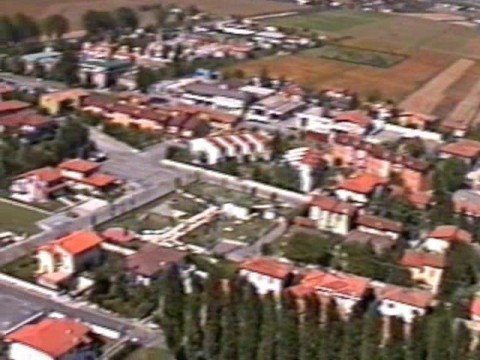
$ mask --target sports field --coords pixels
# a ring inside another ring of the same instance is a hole
[[[281,76],[313,89],[319,90],[331,87],[351,89],[365,96],[375,93],[396,101],[402,101],[460,59],[480,60],[480,36],[476,30],[467,27],[410,16],[374,13],[364,13],[343,10],[293,16],[265,20],[267,24],[289,28],[294,28],[301,32],[308,30],[335,37],[339,41],[334,47],[343,51],[332,52],[332,48],[325,50],[315,49],[293,55],[267,58],[243,63],[237,67],[245,71],[248,75],[259,74],[265,67],[273,76]],[[401,61],[383,54],[382,59],[376,56],[383,52],[390,52],[406,57]],[[468,88],[464,92],[456,93],[456,97],[468,96]],[[448,73],[443,75],[442,83],[448,83]],[[452,83],[456,83],[456,79],[452,79]],[[442,104],[435,104],[434,108]]]

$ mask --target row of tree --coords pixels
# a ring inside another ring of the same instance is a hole
[[[49,16],[41,21],[37,21],[33,18],[22,13],[19,13],[11,17],[7,16],[0,16],[0,43],[14,43],[37,38],[41,35],[44,35],[50,38],[60,38],[69,31],[70,27],[68,19],[63,16],[58,14]]]
[[[177,355],[177,359],[198,360],[202,359],[215,360],[315,360],[448,360],[479,359],[480,353],[471,347],[472,335],[462,320],[456,319],[451,310],[440,308],[408,327],[396,318],[383,319],[372,309],[360,312],[347,321],[342,320],[334,303],[330,302],[327,306],[321,306],[316,298],[307,299],[301,312],[297,302],[287,296],[279,300],[271,295],[260,297],[250,284],[239,282],[225,286],[226,282],[209,280],[205,283],[194,282],[190,293],[186,294],[178,270],[172,269],[167,275],[162,288],[161,305],[161,323],[165,332],[168,344]]]

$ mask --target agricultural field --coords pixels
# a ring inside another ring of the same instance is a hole
[[[365,97],[375,94],[399,102],[404,100],[457,61],[463,59],[475,61],[480,59],[480,35],[472,28],[415,17],[399,15],[372,13],[362,13],[344,10],[286,17],[264,20],[267,24],[295,29],[301,32],[309,30],[322,34],[334,36],[336,48],[349,49],[363,49],[363,54],[355,53],[356,60],[366,57],[372,59],[371,53],[391,53],[407,57],[404,60],[385,68],[355,64],[362,61],[346,61],[345,54],[331,54],[331,43],[326,50],[314,49],[295,54],[261,59],[243,63],[233,67],[242,69],[248,75],[258,74],[265,68],[273,76],[281,76],[314,90],[321,90],[329,87],[350,89]],[[323,51],[328,51],[328,57],[344,61],[338,61],[319,56]],[[451,87],[457,81],[454,77],[451,82]],[[441,104],[434,104],[433,109]],[[467,92],[460,95],[465,97]]]
[[[372,66],[382,68],[388,68],[399,63],[407,58],[406,56],[390,53],[351,47],[332,45],[328,45],[320,48],[306,50],[301,54],[304,56],[310,56],[317,59],[318,57],[331,60],[341,61],[354,64]]]
[[[5,15],[12,15],[19,12],[23,12],[36,18],[40,19],[52,14],[62,14],[70,20],[73,30],[79,30],[81,23],[81,15],[85,12],[91,9],[101,11],[110,11],[118,7],[127,6],[137,9],[144,5],[153,5],[161,3],[164,5],[173,4],[180,7],[186,7],[190,5],[195,5],[201,10],[216,15],[237,15],[248,16],[267,13],[282,12],[297,9],[299,6],[294,3],[265,0],[260,1],[252,0],[203,0],[199,1],[191,0],[178,0],[174,1],[166,0],[34,0],[0,0],[0,14]],[[148,12],[140,12],[143,22],[146,24],[154,21]]]

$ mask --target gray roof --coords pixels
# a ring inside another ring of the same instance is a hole
[[[224,88],[217,84],[191,84],[184,87],[184,91],[194,94],[204,96],[220,96],[230,98],[247,102],[252,99],[252,95],[242,91],[232,89]]]
[[[469,190],[457,190],[452,196],[453,203],[454,202],[465,202],[469,203],[480,204],[480,193],[479,191]]]

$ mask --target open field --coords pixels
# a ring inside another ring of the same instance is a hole
[[[242,68],[248,75],[260,74],[263,68],[267,69],[270,75],[277,77],[283,76],[289,80],[297,82],[302,85],[315,90],[321,90],[329,87],[350,89],[359,93],[364,96],[380,92],[383,96],[397,101],[402,99],[417,89],[448,66],[455,60],[451,55],[439,56],[429,51],[420,51],[398,64],[386,69],[352,64],[299,54],[294,56],[288,56],[262,59],[243,63],[236,68]]]
[[[410,111],[414,111],[422,113],[431,113],[442,100],[444,96],[445,91],[466,73],[468,69],[474,65],[474,61],[464,59],[460,59],[434,78],[408,97],[401,103],[401,107]]]
[[[35,224],[38,221],[45,218],[47,215],[15,205],[0,201],[0,232],[5,231],[12,231],[20,234],[24,233],[33,234],[39,230]]]
[[[0,0],[0,14],[5,15],[12,15],[18,12],[23,12],[36,18],[40,19],[52,14],[62,14],[71,20],[72,30],[78,30],[80,26],[81,15],[88,10],[109,11],[122,6],[129,6],[133,8],[138,8],[143,5],[152,5],[161,3],[165,5],[169,4],[173,4],[177,6],[184,7],[194,4],[201,10],[216,15],[231,15],[233,14],[246,16],[267,13],[286,11],[299,8],[295,3],[281,2],[270,0],[264,0],[260,1],[252,0],[226,0],[222,1],[216,0],[178,0],[174,1],[166,0]],[[142,16],[144,23],[152,22],[152,19],[149,13],[143,13]]]
[[[362,13],[344,10],[269,19],[264,22],[272,25],[295,28],[300,31],[307,29],[332,36],[338,40],[334,45],[345,49],[358,48],[364,50],[364,54],[356,54],[354,60],[369,60],[367,61],[348,61],[342,53],[327,57],[343,61],[335,61],[320,57],[322,49],[315,49],[283,57],[265,58],[236,65],[249,75],[259,74],[264,67],[274,76],[282,76],[314,90],[321,90],[329,87],[350,89],[364,96],[375,94],[397,101],[403,100],[426,84],[458,60],[463,59],[458,66],[458,77],[463,75],[462,66],[469,60],[480,61],[480,36],[474,29],[442,22],[407,16],[375,13]],[[361,62],[371,65],[372,54],[390,52],[407,56],[405,60],[386,68],[367,66]],[[447,81],[448,73],[444,77],[444,92],[457,81],[454,75]],[[432,99],[432,104],[427,106],[428,110],[433,110],[440,105],[442,99]],[[459,94],[461,99],[468,94],[469,88]]]
[[[311,49],[307,50],[302,53],[303,56],[310,56],[317,59],[318,57],[330,60],[342,61],[344,62],[361,65],[365,65],[382,68],[387,68],[397,64],[406,59],[406,56],[390,53],[371,50],[366,50],[358,48],[334,45],[327,45],[320,48]]]

